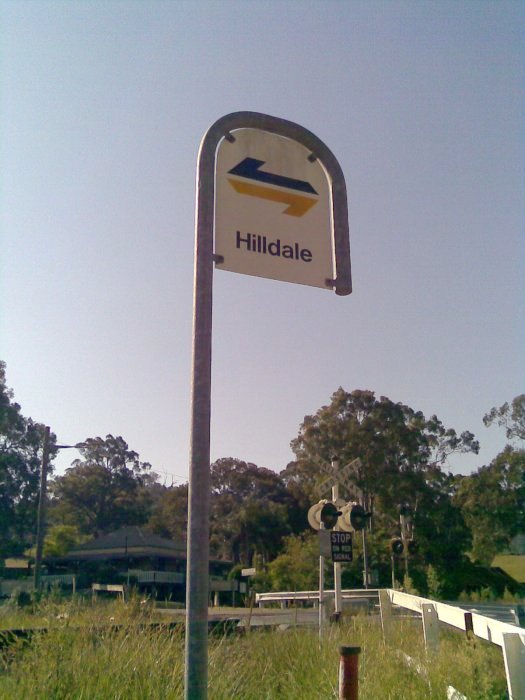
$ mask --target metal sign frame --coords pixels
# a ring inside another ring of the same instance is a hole
[[[330,179],[336,275],[332,285],[337,295],[348,295],[352,292],[346,187],[342,171],[335,157],[323,142],[310,131],[290,121],[255,112],[242,111],[229,114],[218,119],[207,131],[201,143],[198,158],[196,189],[197,204],[196,211],[192,378],[191,399],[191,422],[186,592],[185,700],[204,700],[207,696],[208,672],[207,644],[208,640],[208,595],[210,475],[211,362],[212,332],[212,290],[214,255],[215,164],[218,145],[223,138],[231,139],[231,132],[243,128],[259,129],[295,140],[310,150],[312,159],[319,159]]]

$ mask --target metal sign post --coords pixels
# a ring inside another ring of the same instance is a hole
[[[208,661],[207,656],[209,573],[209,530],[211,375],[212,311],[213,247],[213,204],[214,192],[213,179],[214,151],[212,139],[216,142],[221,136],[217,133],[205,138],[201,146],[198,168],[194,285],[193,354],[191,401],[191,423],[187,553],[185,663],[185,700],[204,700],[207,696]]]
[[[319,640],[321,641],[322,638],[324,615],[324,567],[325,559],[322,553],[319,558],[319,579],[318,616],[318,620]],[[323,523],[320,523],[320,531],[324,530],[324,526]]]
[[[342,611],[342,598],[341,569],[341,564],[332,558],[333,562],[334,582],[334,610],[336,615],[339,615]],[[339,496],[339,483],[337,477],[339,465],[339,460],[334,456],[331,461],[331,467],[333,471],[334,481],[332,488],[332,502],[337,503]],[[339,529],[336,524],[335,531]]]
[[[362,531],[362,536],[363,558],[363,570],[364,588],[368,590],[369,584],[369,579],[368,556],[367,549],[366,526]]]
[[[295,123],[254,112],[237,112],[222,117],[212,125],[203,138],[198,156],[195,256],[190,458],[188,520],[186,599],[185,700],[204,700],[207,696],[207,665],[209,550],[212,301],[213,265],[236,272],[332,289],[340,296],[352,293],[346,188],[342,171],[334,155],[313,133]]]
[[[334,595],[335,613],[337,614],[342,612],[342,598],[341,563],[333,558],[334,582]],[[334,503],[337,503],[339,499],[339,485],[337,481],[332,488],[332,499]],[[338,524],[334,529],[335,531],[339,531]],[[337,467],[334,463],[334,471]]]

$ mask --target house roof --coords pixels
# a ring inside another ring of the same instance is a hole
[[[150,533],[140,527],[132,526],[120,529],[89,541],[68,551],[64,558],[81,560],[92,559],[116,558],[128,556],[160,556],[167,558],[186,559],[186,545],[184,541],[173,541]]]
[[[76,546],[61,557],[53,557],[48,560],[61,561],[88,561],[110,559],[118,559],[128,557],[139,557],[154,556],[169,559],[185,560],[187,556],[186,544],[184,540],[175,541],[167,539],[151,533],[140,527],[131,525]],[[210,562],[231,566],[232,562],[222,560],[210,559]]]

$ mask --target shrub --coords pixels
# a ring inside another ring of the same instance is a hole
[[[442,588],[440,579],[437,571],[432,565],[428,565],[426,572],[427,582],[427,586],[428,594],[430,598],[440,599],[441,591]]]
[[[30,593],[24,590],[21,590],[16,593],[15,599],[17,607],[24,608],[28,607],[32,603],[32,599]]]

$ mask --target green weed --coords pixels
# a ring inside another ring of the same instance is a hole
[[[446,686],[451,684],[472,700],[495,700],[505,696],[505,680],[501,650],[493,645],[466,639],[464,635],[444,632],[438,654],[429,658],[424,649],[420,626],[411,621],[396,621],[394,645],[385,647],[377,617],[350,618],[341,625],[327,627],[320,645],[317,630],[305,629],[254,631],[245,636],[227,636],[209,641],[208,676],[209,700],[323,700],[337,697],[339,645],[361,646],[359,661],[359,700],[430,700],[446,698]],[[48,622],[45,633],[35,635],[29,643],[17,645],[4,655],[0,673],[0,697],[5,700],[158,700],[183,699],[184,641],[181,630],[143,624],[153,620],[154,611],[136,604],[129,606],[113,603],[70,607],[68,618],[55,608],[40,611]],[[427,672],[419,673],[404,662],[399,649]]]

